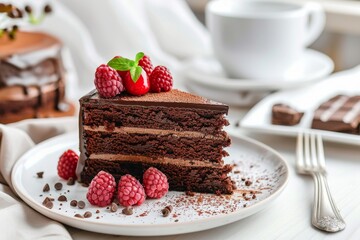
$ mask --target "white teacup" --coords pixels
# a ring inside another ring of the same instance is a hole
[[[236,78],[244,78],[258,80],[282,80],[289,68],[291,68],[302,55],[307,47],[317,39],[323,30],[325,23],[325,15],[322,7],[316,3],[299,4],[270,1],[246,0],[213,0],[208,3],[206,9],[206,23],[211,35],[214,52],[216,56],[222,65],[229,77]]]

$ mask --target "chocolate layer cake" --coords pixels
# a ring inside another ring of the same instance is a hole
[[[320,105],[316,110],[313,119],[312,124],[312,128],[317,129],[339,132],[355,134],[360,134],[360,96],[352,96],[338,95]]]
[[[29,118],[52,117],[68,116],[74,114],[74,106],[65,101],[65,74],[61,56],[61,43],[55,38],[44,33],[26,32],[18,32],[15,40],[10,40],[6,38],[0,38],[0,123],[9,123]]]
[[[272,108],[272,124],[279,125],[291,126],[299,124],[304,114],[303,112],[300,112],[293,108],[288,105],[282,104],[274,104]]]
[[[81,181],[88,184],[101,169],[113,174],[117,180],[122,175],[129,173],[141,180],[144,171],[152,165],[168,176],[170,190],[221,193],[229,194],[233,192],[233,185],[231,180],[227,175],[233,168],[229,165],[225,165],[222,158],[228,154],[223,148],[230,145],[230,139],[222,129],[229,122],[224,118],[228,111],[228,106],[177,90],[159,93],[151,93],[141,96],[131,96],[124,93],[113,98],[107,99],[99,97],[96,89],[80,99],[80,149],[81,153],[77,171]]]

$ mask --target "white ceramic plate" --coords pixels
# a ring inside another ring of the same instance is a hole
[[[333,61],[327,56],[315,50],[307,49],[301,59],[285,74],[284,79],[264,80],[259,79],[255,80],[243,79],[233,79],[227,78],[219,62],[214,57],[200,57],[189,60],[185,65],[184,69],[182,70],[185,77],[191,82],[197,83],[204,88],[208,88],[231,91],[262,91],[266,90],[269,91],[274,90],[294,88],[320,80],[329,75],[333,71],[334,67]]]
[[[236,164],[235,171],[239,169],[240,173],[233,171],[232,176],[239,190],[230,196],[218,196],[211,194],[203,194],[197,193],[193,196],[188,196],[181,192],[170,192],[160,200],[146,200],[144,204],[134,208],[134,215],[128,216],[121,213],[122,207],[114,214],[108,209],[91,206],[86,199],[86,188],[77,183],[73,186],[68,186],[64,180],[60,180],[56,172],[57,159],[66,149],[78,149],[78,136],[76,132],[56,137],[39,144],[21,157],[15,166],[12,173],[12,180],[15,190],[22,199],[33,208],[44,215],[55,220],[74,227],[90,231],[112,234],[140,236],[155,236],[185,233],[209,229],[236,221],[258,212],[270,204],[283,191],[288,179],[288,165],[280,155],[269,147],[250,139],[232,137],[232,145],[228,150],[230,155],[225,161]],[[42,202],[46,196],[55,197],[54,206],[51,210],[43,206]],[[82,209],[68,205],[72,199],[86,201],[86,207]],[[163,217],[160,210],[168,205],[173,206],[173,210],[169,217]],[[90,211],[93,215],[89,218],[79,218],[73,216],[78,213],[83,215],[85,211]],[[62,191],[56,191],[53,186],[57,182],[63,182],[63,187]],[[68,200],[61,205],[57,199],[60,194],[64,194]],[[52,190],[46,193],[42,192],[43,187],[47,182]],[[40,179],[36,177],[36,173],[44,170],[44,177]],[[251,180],[252,184],[247,187],[242,178]],[[101,213],[95,213],[98,208]],[[246,197],[243,197],[242,193],[246,193]],[[256,198],[252,198],[255,193]]]
[[[305,129],[310,129],[314,111],[321,103],[338,94],[360,95],[360,67],[333,75],[329,79],[308,87],[292,90],[287,90],[270,95],[264,99],[251,109],[247,115],[240,121],[240,127],[247,130],[264,133],[291,136],[297,136],[298,132]],[[291,126],[271,125],[271,107],[277,103],[283,103],[288,104],[296,109],[305,113],[300,123],[295,126]],[[360,136],[351,134],[332,132],[330,131],[312,130],[321,134],[325,140],[350,144],[360,145]]]

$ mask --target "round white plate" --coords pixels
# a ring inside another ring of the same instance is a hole
[[[193,196],[188,196],[183,192],[170,192],[160,200],[146,200],[144,204],[134,208],[134,214],[130,216],[122,214],[122,206],[113,214],[109,209],[91,206],[86,199],[87,188],[77,183],[73,186],[69,186],[57,176],[56,169],[58,158],[66,149],[78,149],[78,136],[75,132],[53,138],[41,143],[22,156],[14,167],[12,174],[12,182],[17,193],[27,204],[45,216],[74,227],[90,231],[111,234],[139,236],[153,236],[177,234],[199,231],[216,227],[236,221],[258,212],[270,204],[282,191],[286,185],[288,178],[288,165],[280,155],[269,147],[250,139],[244,138],[232,137],[232,146],[228,148],[230,156],[225,160],[229,163],[236,164],[232,177],[238,188],[233,195],[220,195],[197,193]],[[55,198],[54,206],[51,210],[43,206],[42,202],[46,196]],[[86,201],[86,206],[83,210],[69,205],[72,199]],[[169,205],[174,209],[168,217],[163,217],[160,210]],[[73,216],[76,214],[83,214],[89,210],[93,216],[89,218],[79,218]],[[62,182],[64,188],[60,191],[56,191],[53,186],[57,182]],[[60,203],[57,199],[62,194],[67,197],[67,202]],[[42,193],[43,187],[47,182],[50,186],[50,192]],[[44,171],[43,179],[37,178],[36,172]],[[246,186],[246,180],[252,181],[250,185]],[[101,210],[97,214],[96,210]]]
[[[294,88],[320,80],[331,73],[334,68],[334,63],[328,56],[320,52],[311,49],[307,49],[300,60],[285,74],[284,79],[264,80],[258,79],[254,80],[248,79],[232,79],[227,77],[219,62],[214,57],[200,57],[192,59],[185,63],[185,66],[182,70],[188,81],[197,83],[203,87],[221,90],[234,91],[252,91],[267,90],[267,91],[283,89]]]

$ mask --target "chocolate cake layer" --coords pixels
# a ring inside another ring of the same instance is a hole
[[[337,95],[320,105],[318,109],[315,111],[312,123],[312,128],[317,129],[339,132],[355,134],[360,134],[360,96],[353,96]]]
[[[109,161],[98,159],[94,159],[85,161],[85,166],[81,174],[81,180],[85,183],[89,184],[94,176],[101,170],[111,173],[117,181],[122,175],[130,174],[140,180],[141,180],[144,172],[150,167],[155,167],[161,171],[167,176],[169,183],[169,189],[175,191],[189,191],[211,193],[215,193],[217,192],[225,194],[231,194],[234,189],[231,179],[226,175],[231,171],[232,167],[230,165],[226,165],[221,168],[215,168],[191,166],[179,166],[171,164],[159,164],[153,163],[153,164],[134,162],[130,161],[126,162]]]
[[[211,138],[186,136],[179,137],[174,134],[161,135],[157,134],[146,134],[134,133],[116,132],[94,131],[84,130],[84,138],[87,139],[85,146],[86,154],[88,155],[95,153],[99,154],[104,153],[114,154],[137,155],[156,158],[160,157],[175,158],[179,158],[193,160],[197,159],[207,162],[222,162],[222,157],[228,155],[226,151],[222,149],[230,145],[230,139],[224,134],[218,136],[218,139]]]
[[[7,123],[10,121],[16,121],[28,118],[30,112],[34,112],[30,118],[44,116],[43,110],[52,106],[51,115],[56,112],[60,113],[54,115],[66,116],[73,115],[73,111],[66,111],[74,106],[63,108],[67,103],[64,98],[65,94],[65,70],[63,66],[61,54],[62,48],[61,42],[57,39],[47,34],[34,32],[18,32],[16,39],[12,41],[8,40],[2,40],[0,46],[0,123]],[[20,115],[14,118],[15,113]]]
[[[206,101],[202,98],[197,99],[192,105],[189,101],[189,96],[194,96],[189,94],[184,98],[184,102],[177,102],[173,103],[169,97],[169,93],[149,93],[143,96],[130,98],[126,95],[121,95],[111,99],[103,99],[98,97],[97,93],[92,92],[80,100],[83,113],[83,124],[91,126],[134,127],[141,126],[145,128],[168,129],[180,131],[196,131],[213,134],[221,131],[222,127],[228,125],[228,121],[224,117],[228,110],[228,106],[216,104],[211,102],[210,106],[206,106]],[[173,89],[174,95],[178,95],[183,97],[183,93]],[[153,97],[159,95],[157,101],[153,100]],[[143,98],[144,102],[139,101]],[[159,101],[164,99],[164,102]]]

